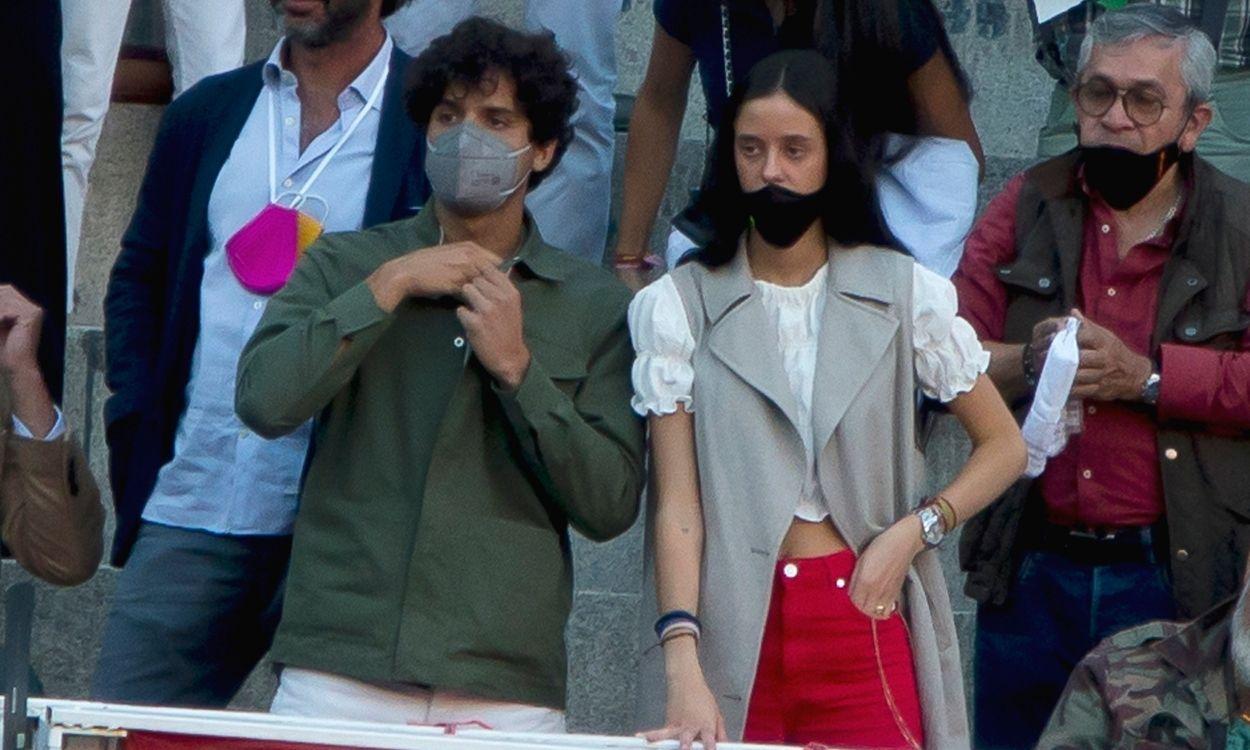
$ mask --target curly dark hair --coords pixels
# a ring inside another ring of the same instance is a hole
[[[408,4],[411,0],[382,0],[380,17],[384,18],[387,17],[394,13],[399,8]]]
[[[493,74],[504,73],[515,83],[517,101],[530,124],[530,140],[535,143],[557,142],[554,159],[545,171],[531,173],[528,184],[531,189],[556,167],[573,136],[571,119],[578,105],[576,81],[571,71],[571,62],[556,44],[552,32],[525,33],[488,18],[471,17],[455,26],[450,33],[434,40],[413,62],[408,72],[407,110],[410,117],[422,130],[426,127],[433,111],[453,85],[482,89],[493,85]]]

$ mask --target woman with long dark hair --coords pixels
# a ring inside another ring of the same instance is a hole
[[[717,127],[726,103],[757,61],[785,49],[817,49],[833,63],[844,83],[839,104],[861,136],[875,138],[877,151],[890,157],[878,185],[885,218],[900,244],[932,269],[949,277],[957,265],[964,237],[975,215],[981,146],[969,109],[971,91],[933,0],[654,0],[656,27],[648,66],[631,119],[619,232],[615,252],[617,267],[629,283],[658,260],[648,259],[651,230],[673,165],[691,77],[698,67],[710,127]],[[690,207],[675,219],[666,255],[670,266],[686,249],[703,244],[707,230],[703,215]]]
[[[874,195],[875,156],[839,107],[838,76],[823,56],[813,51],[789,51],[761,61],[727,107],[703,201],[714,223],[713,239],[696,257],[638,293],[629,313],[636,350],[634,408],[649,419],[652,471],[647,569],[655,584],[657,618],[643,665],[643,722],[654,728],[646,737],[712,744],[718,739],[858,747],[967,748],[968,740],[957,639],[935,546],[948,533],[1002,492],[1024,468],[1025,451],[1017,426],[984,372],[989,360],[968,324],[957,317],[953,286],[892,246]],[[970,434],[974,451],[953,482],[927,501],[918,497],[923,467],[917,433],[916,389],[945,404]]]

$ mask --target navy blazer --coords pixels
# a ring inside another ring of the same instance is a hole
[[[168,106],[159,128],[133,215],[111,274],[105,299],[106,381],[112,393],[105,406],[106,437],[117,527],[112,550],[113,565],[123,565],[128,556],[160,468],[173,457],[175,431],[186,405],[186,390],[198,333],[200,294],[204,258],[210,250],[206,208],[215,182],[261,92],[263,61],[202,80]],[[424,173],[424,140],[405,112],[404,81],[410,58],[396,47],[392,55],[363,220],[366,227],[410,216],[423,204],[429,192]]]

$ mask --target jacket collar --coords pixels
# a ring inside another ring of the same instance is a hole
[[[524,232],[522,241],[512,260],[515,266],[536,277],[552,282],[563,282],[569,278],[577,261],[561,251],[551,247],[545,243],[528,210],[524,214]],[[433,200],[412,220],[414,235],[419,247],[430,247],[442,242],[442,231],[438,221]]]
[[[872,247],[830,248],[827,293],[818,346],[812,409],[813,446],[821,451],[892,341],[899,324],[894,306],[903,290],[895,288],[897,278],[889,261],[893,251]],[[767,351],[761,357],[760,342],[775,341],[777,335],[751,273],[743,241],[730,263],[709,270],[701,285],[709,327],[708,342],[709,350],[752,387],[773,403],[796,428],[800,423],[798,405],[777,352]]]

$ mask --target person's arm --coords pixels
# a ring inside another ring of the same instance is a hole
[[[612,321],[588,366],[588,375],[571,397],[558,388],[539,360],[531,358],[515,387],[496,373],[496,392],[526,458],[575,529],[592,540],[605,541],[627,531],[637,517],[643,481],[645,436],[642,421],[630,410],[630,368],[633,356],[625,320],[625,299],[614,315],[604,316]],[[492,367],[490,346],[471,324],[465,325],[472,347],[489,371]],[[500,374],[508,368],[496,367]],[[506,326],[492,325],[497,331]]]
[[[947,402],[947,407],[956,417],[971,439],[973,447],[971,454],[952,482],[937,494],[953,507],[958,523],[962,523],[986,507],[1012,484],[1023,472],[1027,461],[1027,451],[1018,426],[990,379],[981,374],[972,389]],[[915,514],[910,514],[896,522],[870,542],[854,572],[851,584],[851,599],[861,611],[870,615],[891,612],[897,603],[906,574],[915,557],[925,549],[920,520]]]
[[[1158,411],[1161,420],[1188,421],[1250,431],[1250,328],[1243,335],[1239,351],[1221,351],[1170,343],[1161,346],[1160,385]],[[1248,290],[1245,308],[1250,312],[1250,290]]]
[[[965,141],[973,152],[981,166],[982,177],[984,173],[985,159],[981,142],[971,115],[968,101],[945,54],[940,50],[908,77],[907,85],[917,116],[917,124],[920,134],[945,137]]]
[[[36,362],[43,317],[42,310],[11,286],[0,286],[0,391],[0,402],[12,404],[12,412],[0,406],[0,511],[3,540],[23,567],[38,577],[58,585],[72,585],[90,578],[101,558],[103,513],[97,488],[80,447],[67,437],[50,435],[59,418]]]
[[[680,610],[697,614],[704,534],[695,446],[693,415],[680,405],[675,413],[649,417],[652,475],[649,490],[655,497],[655,563],[658,604],[661,612]],[[650,743],[677,738],[682,748],[689,748],[694,740],[713,750],[716,742],[727,739],[722,716],[702,671],[695,638],[689,634],[668,639],[663,646],[666,680],[667,704],[665,726],[643,734]]]
[[[615,252],[616,259],[638,259],[650,254],[650,235],[673,165],[695,61],[690,48],[667,33],[657,23],[645,78],[639,90],[630,123],[624,171],[624,181],[620,223]]]
[[[352,252],[331,234],[311,246],[282,290],[271,298],[256,329],[240,355],[234,405],[242,422],[261,436],[272,439],[294,431],[324,408],[356,372],[356,368],[391,324],[394,314],[382,308],[366,280],[339,290],[323,271],[323,261],[329,265],[336,254]]]
[[[3,540],[21,566],[35,576],[53,584],[67,586],[84,582],[93,575],[103,554],[103,532],[104,514],[97,486],[91,474],[87,460],[76,440],[66,436],[50,441],[18,437],[11,434],[6,436],[0,475],[0,512],[3,516]]]
[[[952,281],[958,291],[959,313],[973,328],[991,357],[987,373],[1007,403],[1013,403],[1031,390],[1024,377],[1022,355],[1023,343],[1002,343],[1008,295],[1006,288],[998,276],[998,268],[1016,258],[1016,208],[1025,179],[1023,172],[1011,179],[1000,194],[993,198],[967,237],[963,255]]]

